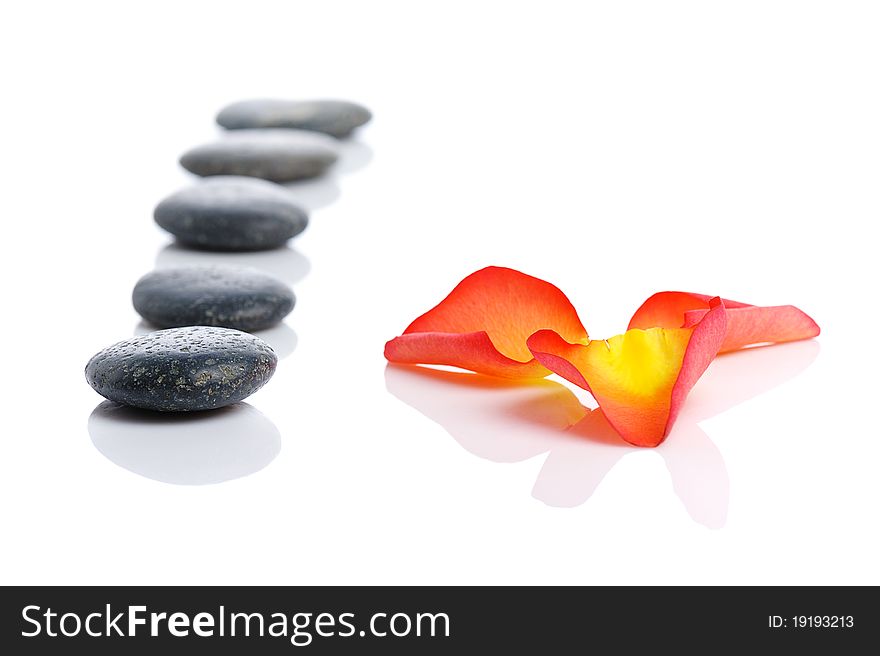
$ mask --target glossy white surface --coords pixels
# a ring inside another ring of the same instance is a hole
[[[7,9],[1,22],[3,158],[3,451],[0,457],[0,583],[234,584],[445,583],[879,583],[878,500],[876,225],[880,204],[879,8],[873,3],[480,3],[248,3],[159,3],[138,11],[120,3],[63,3]],[[667,443],[655,450],[630,449],[615,438],[587,395],[557,380],[514,386],[456,373],[386,368],[382,345],[473,270],[489,264],[507,265],[552,281],[569,295],[594,338],[618,334],[640,302],[655,290],[684,289],[760,304],[795,303],[817,319],[824,333],[816,340],[718,358],[693,391]],[[264,335],[282,356],[275,379],[245,404],[204,420],[166,420],[104,411],[81,371],[94,351],[144,330],[128,299],[134,282],[149,269],[193,261],[244,263],[264,268],[293,284],[299,303],[284,325]],[[228,101],[257,96],[350,98],[370,106],[376,119],[351,142],[333,176],[291,189],[313,212],[311,226],[286,249],[262,254],[216,256],[179,250],[151,221],[154,203],[192,179],[175,164],[180,152],[217,135],[212,115]]]

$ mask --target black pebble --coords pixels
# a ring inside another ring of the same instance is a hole
[[[216,326],[248,331],[266,329],[278,323],[294,308],[295,294],[285,283],[257,269],[227,266],[187,266],[159,270],[146,274],[135,285],[132,296],[134,308],[149,323],[160,328],[187,326]]]
[[[288,191],[277,184],[253,178],[234,176],[219,176],[171,194],[155,207],[154,218],[157,224],[172,234],[184,245],[208,250],[237,251],[265,250],[280,247],[291,238],[301,233],[308,226],[308,215],[292,198]]]
[[[267,344],[255,336],[235,330],[213,327],[186,327],[159,331],[120,342],[103,350],[91,358],[85,369],[86,380],[99,394],[112,401],[149,410],[166,411],[194,411],[218,408],[241,401],[262,387],[273,376],[278,358]]]
[[[189,171],[200,176],[229,175],[239,175],[260,178],[276,182],[288,182],[322,175],[338,158],[338,145],[332,137],[314,132],[300,130],[270,129],[266,130],[241,130],[230,132],[221,140],[196,147],[186,152],[180,159],[180,164]]]
[[[372,116],[368,109],[353,102],[337,100],[317,100],[297,101],[273,99],[258,99],[235,102],[222,109],[216,117],[217,123],[227,129],[274,128],[294,128],[322,132],[338,138],[348,137],[354,130],[370,121]]]

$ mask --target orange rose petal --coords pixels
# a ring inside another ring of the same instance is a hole
[[[574,308],[564,294],[552,284],[508,268],[488,267],[468,276],[437,306],[412,322],[403,335],[387,342],[384,356],[393,363],[451,365],[480,373],[509,378],[541,378],[551,373],[534,359],[526,343],[529,336],[541,329],[552,329],[564,338],[573,342],[587,342],[588,336]]]
[[[750,345],[766,343],[781,343],[812,338],[820,334],[820,328],[813,319],[796,307],[788,305],[784,306],[765,307],[755,306],[736,308],[728,311],[728,331],[719,353],[737,350]],[[707,310],[700,309],[684,312],[684,327],[692,326],[699,322]]]
[[[813,319],[794,306],[760,307],[723,299],[728,319],[728,332],[719,352],[723,353],[739,349],[753,344],[786,342],[812,338],[820,334],[820,328]],[[634,314],[629,325],[629,329],[638,328],[644,329],[656,327],[672,328],[693,326],[708,312],[710,296],[683,292],[660,292],[650,297]]]
[[[645,329],[658,327],[665,328],[679,328],[684,326],[684,314],[688,311],[698,309],[709,310],[709,303],[713,296],[686,292],[666,291],[656,293],[647,299],[636,311],[630,321],[628,329],[638,328]],[[747,304],[727,299],[722,299],[725,309],[729,312],[732,308],[752,307]]]
[[[433,332],[405,334],[388,342],[385,348],[385,356],[390,362],[412,364],[448,365],[481,373],[506,378],[543,378],[550,372],[533,358],[526,362],[520,362],[503,355],[495,348],[486,331],[472,333],[456,334]]]
[[[727,314],[721,299],[709,299],[710,308],[695,326],[684,328],[664,328],[632,329],[608,340],[594,340],[587,344],[571,343],[552,330],[538,331],[527,342],[535,358],[547,368],[592,393],[609,422],[625,441],[637,446],[652,447],[659,445],[668,434],[688,393],[717,354],[727,331]]]

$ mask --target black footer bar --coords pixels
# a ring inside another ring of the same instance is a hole
[[[277,654],[302,652],[312,654],[448,654],[477,649],[546,654],[600,651],[609,646],[619,654],[638,649],[660,649],[678,653],[711,653],[714,649],[789,648],[831,649],[842,654],[877,642],[879,607],[876,588],[850,587],[366,587],[9,587],[0,590],[0,652],[8,654],[54,654],[87,648],[89,654],[152,653],[169,654],[218,653]]]

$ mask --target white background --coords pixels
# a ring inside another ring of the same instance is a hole
[[[0,582],[120,584],[551,583],[878,583],[877,265],[880,156],[880,8],[872,2],[760,2],[451,3],[224,2],[7,4],[0,19],[3,266],[3,420],[0,462]],[[142,329],[128,299],[135,280],[156,265],[192,260],[151,222],[153,205],[191,179],[175,162],[186,148],[218,136],[212,115],[229,100],[262,97],[350,97],[376,113],[330,178],[292,190],[315,209],[310,228],[288,250],[235,260],[266,267],[293,283],[299,302],[283,327],[266,336],[286,355],[271,383],[241,407],[204,421],[139,423],[92,413],[100,401],[81,372],[91,354]],[[555,381],[512,388],[474,383],[474,378],[386,370],[382,346],[472,271],[489,264],[507,265],[554,282],[569,295],[594,338],[620,333],[640,301],[657,290],[684,289],[760,304],[797,304],[824,328],[820,339],[720,358],[697,385],[664,448],[630,450],[590,427],[595,414],[568,432],[563,428],[584,415],[587,397]]]

